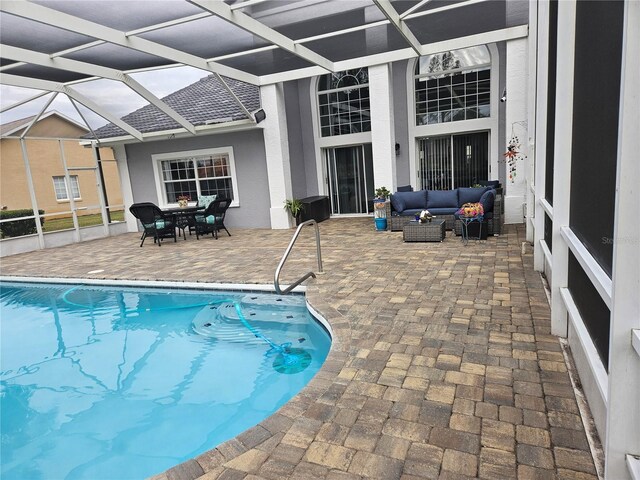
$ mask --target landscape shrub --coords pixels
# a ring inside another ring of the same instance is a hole
[[[31,218],[0,223],[0,238],[17,237],[37,233],[36,223],[34,218]],[[33,209],[19,209],[17,210],[0,210],[0,220],[15,218],[25,217],[33,215]],[[39,214],[42,215],[46,212],[43,210],[38,210]],[[40,218],[41,225],[44,225],[44,218]]]

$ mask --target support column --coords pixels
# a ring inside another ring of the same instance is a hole
[[[504,152],[513,134],[519,138],[521,156],[529,154],[528,149],[527,106],[528,46],[526,38],[507,41],[506,47],[506,85],[507,99],[506,103],[505,140],[503,145]],[[527,186],[526,177],[526,160],[518,160],[516,167],[516,175],[512,182],[509,178],[509,167],[506,165],[505,198],[505,223],[522,223],[524,219],[524,211]]]
[[[374,189],[385,185],[391,192],[395,191],[397,186],[395,150],[395,135],[392,88],[391,69],[389,64],[375,65],[368,68],[369,76],[370,107],[371,119],[371,132],[373,159]]]
[[[267,115],[265,120],[260,124],[263,128],[270,201],[270,217],[272,229],[289,229],[292,225],[292,217],[283,209],[285,200],[293,198],[290,165],[287,127],[283,86],[279,83],[260,87],[261,104]]]
[[[637,257],[640,244],[640,224],[637,217],[637,207],[640,203],[640,165],[637,154],[637,139],[640,128],[640,114],[638,108],[640,97],[640,71],[637,60],[640,56],[640,35],[637,27],[640,23],[640,2],[625,2],[624,34],[623,43],[619,125],[613,258],[611,328],[610,332],[609,377],[606,442],[605,447],[605,478],[618,479],[631,478],[626,463],[626,455],[640,455],[640,353],[635,351],[632,344],[632,329],[640,329],[640,262]]]
[[[536,72],[530,72],[530,79],[536,79],[535,86],[535,103],[530,105],[530,118],[534,118],[535,125],[534,138],[534,149],[531,153],[534,158],[534,183],[535,187],[534,198],[534,234],[533,238],[534,256],[534,269],[540,272],[544,271],[545,259],[542,243],[544,241],[545,213],[541,200],[545,198],[546,144],[546,132],[548,89],[549,22],[549,4],[545,2],[529,1],[530,17],[536,12],[537,22],[537,51]]]
[[[527,41],[528,74],[527,81],[527,122],[528,128],[527,143],[528,157],[526,161],[526,172],[525,183],[526,193],[525,197],[526,211],[525,219],[526,235],[526,240],[533,244],[535,232],[535,194],[534,190],[535,184],[535,169],[534,165],[536,148],[535,145],[536,121],[535,117],[537,101],[537,43],[538,25],[537,4],[533,2],[529,2],[529,34]]]
[[[124,216],[128,232],[138,232],[138,226],[136,218],[130,213],[129,208],[134,202],[133,193],[128,166],[128,161],[124,144],[112,147],[112,148],[117,164],[120,183],[124,207]]]
[[[562,227],[568,227],[570,218],[571,154],[571,142],[558,139],[572,139],[573,109],[573,96],[575,47],[576,0],[558,1],[558,24],[563,27],[558,29],[557,70],[555,116],[555,136],[556,140],[554,150],[553,220],[552,239],[553,247],[551,285],[551,330],[554,335],[566,337],[568,332],[567,311],[561,296],[560,291],[568,286],[568,270],[569,248],[561,233]]]

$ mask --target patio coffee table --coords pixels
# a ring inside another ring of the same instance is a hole
[[[403,240],[406,242],[442,242],[445,238],[445,219],[437,219],[426,223],[421,223],[417,221],[411,221],[403,226]]]

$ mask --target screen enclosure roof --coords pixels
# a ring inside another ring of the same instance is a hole
[[[194,67],[208,74],[227,77],[255,85],[264,85],[415,57],[469,46],[527,36],[528,4],[525,0],[183,0],[3,0],[0,4],[0,82],[5,85],[34,89],[34,98],[45,92],[63,93],[75,104],[81,104],[141,140],[143,135],[79,92],[75,85],[103,78],[121,82],[191,133],[195,133],[194,126],[134,79],[138,72],[182,66]],[[250,122],[254,115],[235,97]],[[18,104],[2,108],[6,111]]]

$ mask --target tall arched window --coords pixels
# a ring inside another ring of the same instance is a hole
[[[318,88],[318,99],[321,133],[323,137],[371,131],[370,116],[370,109],[368,79],[368,68],[361,68],[324,75],[320,78]]]
[[[464,49],[445,52],[422,57],[417,61],[414,76],[416,111],[416,126],[488,117],[490,116],[490,75],[491,59],[487,46],[477,46]]]

